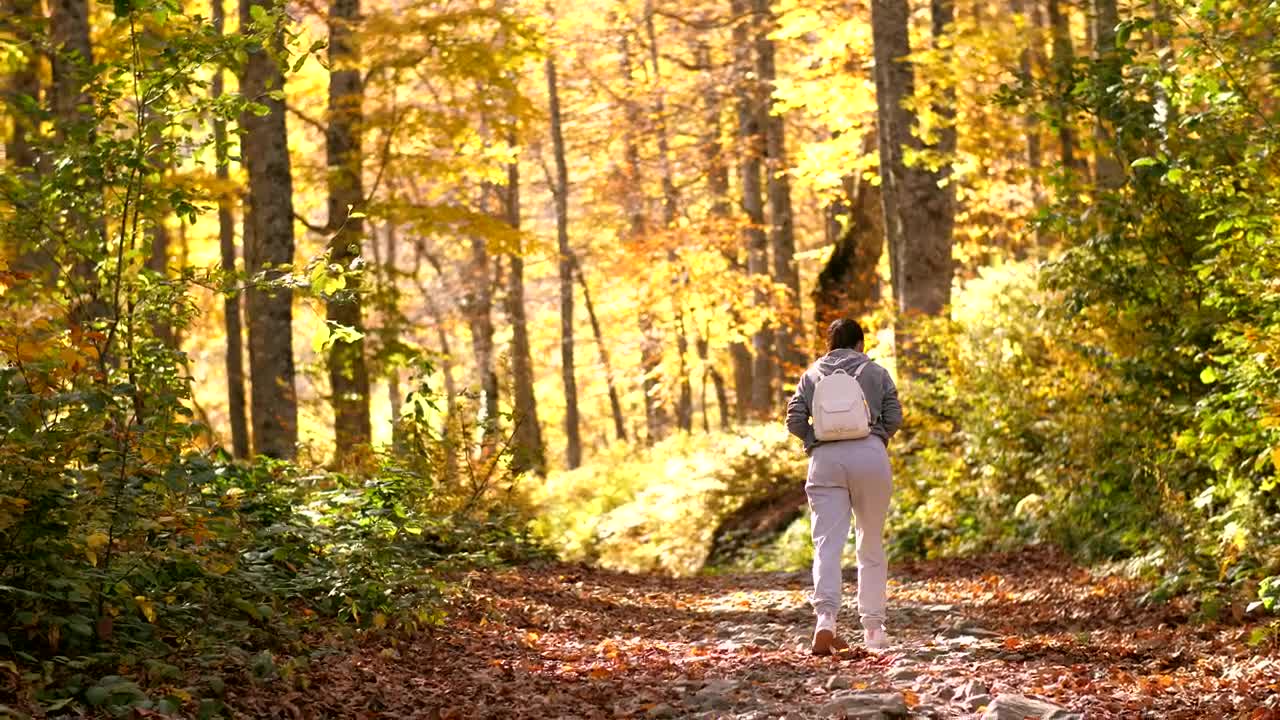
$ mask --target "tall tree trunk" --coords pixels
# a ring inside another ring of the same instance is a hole
[[[482,446],[487,452],[495,446],[499,420],[499,385],[494,356],[494,327],[492,319],[492,265],[484,237],[473,235],[470,241],[471,255],[469,266],[468,288],[464,304],[466,308],[471,332],[472,352],[476,362],[477,383],[481,391],[480,422],[482,433]]]
[[[30,29],[25,23],[33,22],[40,10],[37,0],[0,0],[0,30],[6,31],[19,45],[23,55],[19,63],[3,77],[2,99],[8,115],[12,118],[11,134],[5,138],[5,156],[9,171],[24,174],[34,171],[36,159],[31,138],[36,127],[36,120],[23,108],[37,106],[40,92],[36,44]]]
[[[881,297],[880,282],[876,272],[884,250],[885,236],[883,208],[880,188],[856,174],[846,177],[844,185],[844,199],[836,204],[832,212],[847,215],[846,225],[831,229],[834,236],[834,250],[820,273],[813,294],[816,324],[822,330],[837,318],[861,318],[873,309]],[[871,152],[876,146],[876,135],[873,131],[864,137],[864,152]]]
[[[666,123],[666,110],[652,0],[647,0],[645,8],[645,24],[649,42],[650,59],[654,89],[654,110],[653,114],[659,152],[662,177],[664,230],[670,231],[675,225],[679,209],[679,197],[675,182]],[[688,347],[681,296],[683,269],[678,267],[678,255],[668,239],[667,260],[677,271],[678,276],[673,282],[671,298],[676,320],[677,352],[679,356],[679,393],[676,411],[677,427],[685,433],[691,432],[693,410],[692,393],[687,364]]]
[[[279,267],[292,265],[294,250],[292,183],[284,102],[268,94],[284,88],[279,63],[262,47],[249,48],[240,84],[243,95],[268,109],[262,117],[251,111],[242,112],[240,123],[244,133],[241,154],[249,179],[249,207],[246,217],[245,248],[246,271],[253,277],[273,281],[285,274]],[[276,458],[294,458],[297,444],[297,409],[294,359],[292,353],[292,294],[286,289],[261,287],[252,283],[246,295],[251,389],[251,414],[255,452]],[[247,31],[252,24],[252,7],[271,8],[270,0],[240,0],[241,31]],[[282,46],[282,32],[277,32],[272,41],[277,47]]]
[[[627,212],[630,218],[629,237],[632,244],[638,244],[646,237],[647,229],[639,145],[635,135],[642,128],[643,115],[637,103],[632,98],[632,61],[629,41],[625,33],[621,37],[620,68],[627,87],[627,98],[623,100],[626,113],[626,126],[624,133],[627,181],[626,196]],[[662,358],[662,340],[652,314],[652,290],[646,286],[641,292],[639,318],[641,341],[642,388],[644,396],[647,432],[645,442],[651,444],[665,435],[669,423],[662,393],[661,362]]]
[[[1039,0],[1010,0],[1010,9],[1014,14],[1023,16],[1026,27],[1027,40],[1019,58],[1019,74],[1021,82],[1028,86],[1034,81],[1034,67],[1042,62],[1039,50],[1039,39],[1042,26],[1039,5]],[[1028,171],[1028,183],[1033,207],[1037,209],[1043,204],[1043,195],[1040,180],[1040,172],[1042,165],[1042,154],[1039,124],[1036,113],[1029,107],[1022,117],[1022,121],[1026,142],[1026,156]],[[1039,248],[1045,243],[1044,233],[1035,229],[1035,246]],[[1031,6],[1029,13],[1026,4],[1029,1]]]
[[[1116,28],[1119,22],[1116,0],[1093,0],[1093,12],[1092,21],[1095,57],[1101,67],[1104,87],[1113,87],[1121,81],[1122,63],[1116,44]],[[1095,172],[1098,189],[1104,191],[1117,188],[1124,183],[1124,173],[1114,154],[1114,140],[1107,126],[1113,121],[1116,111],[1107,92],[1102,101],[1098,119],[1094,126],[1095,148]]]
[[[771,282],[768,262],[768,238],[765,229],[761,173],[765,139],[761,126],[762,117],[759,84],[753,79],[755,68],[752,58],[752,28],[742,19],[748,16],[747,0],[733,0],[730,8],[738,19],[733,30],[740,139],[742,143],[741,176],[742,205],[749,223],[745,232],[748,251],[747,272],[761,285]],[[773,330],[767,324],[754,334],[752,341],[754,355],[749,408],[753,415],[762,416],[767,413],[772,400],[773,358]],[[762,307],[769,305],[768,294],[763,288],[758,288],[754,295],[755,306]]]
[[[950,225],[950,193],[938,187],[935,175],[924,168],[906,166],[904,149],[920,149],[920,143],[913,133],[914,114],[903,105],[914,95],[913,66],[909,63],[908,8],[906,0],[872,0],[872,16],[882,201],[888,243],[895,303],[901,320],[908,320],[913,314],[939,315],[949,302],[952,273]],[[905,361],[914,355],[911,340],[905,328],[896,335],[901,349],[897,356]],[[911,363],[906,362],[907,375],[911,374]]]
[[[1056,87],[1055,96],[1065,97],[1072,87],[1072,67],[1074,63],[1074,52],[1070,26],[1070,0],[1046,0],[1047,13],[1052,37],[1052,75]],[[1058,101],[1056,111],[1059,123],[1058,134],[1060,162],[1064,168],[1075,169],[1077,165],[1074,130],[1064,101]]]
[[[583,293],[584,303],[592,329],[594,338],[605,374],[610,405],[615,428],[615,435],[618,440],[625,441],[627,437],[619,394],[617,390],[609,354],[594,307],[588,285],[580,263],[575,254],[573,260],[575,274]]]
[[[704,102],[706,136],[703,141],[709,192],[712,199],[711,216],[720,226],[728,227],[732,212],[730,193],[730,169],[724,153],[721,135],[722,95],[715,77],[711,71],[712,57],[709,45],[700,40],[697,54],[701,66],[705,68],[706,81],[702,90]],[[729,347],[735,390],[735,417],[740,421],[746,419],[750,396],[749,388],[752,371],[752,359],[747,344],[734,340]],[[731,267],[738,273],[745,271],[737,244],[725,253]],[[717,371],[712,376],[717,385],[717,396],[726,394],[723,375]],[[727,413],[722,419],[722,426],[728,428],[729,421]],[[740,319],[735,312],[734,322],[740,324]]]
[[[90,33],[88,0],[49,0],[49,28],[53,48],[50,56],[51,78],[50,104],[54,120],[55,137],[60,143],[82,135],[93,136],[94,117],[84,109],[92,104],[86,88],[93,60]],[[102,201],[101,187],[90,180],[90,186],[83,189],[75,207],[67,213],[64,235],[71,250],[72,276],[78,285],[71,315],[74,322],[83,323],[95,318],[106,318],[112,311],[107,306],[95,274],[96,261],[106,252],[106,229],[101,211]]]
[[[360,56],[355,37],[355,25],[360,21],[360,0],[331,0],[329,11],[329,88],[326,139],[329,250],[330,262],[351,273],[352,262],[362,254],[364,220],[357,215],[364,203],[362,168],[363,80],[359,64]],[[333,410],[336,457],[340,462],[354,449],[371,443],[371,430],[368,371],[364,350],[362,304],[358,284],[348,281],[348,288],[327,297],[326,320],[331,323],[353,329],[362,336],[352,340],[334,342],[329,351],[328,361]]]
[[[243,347],[239,292],[226,292],[224,296],[224,319],[226,338],[225,362],[228,392],[228,412],[231,429],[233,456],[242,459],[248,457],[250,450],[246,411],[245,380],[243,362]],[[234,222],[231,199],[223,192],[218,201],[219,242],[221,257],[221,269],[231,278],[236,270],[236,251],[234,235]],[[221,183],[229,184],[228,150],[225,121],[216,118],[213,126],[215,149],[215,172]],[[224,0],[212,0],[212,20],[215,33],[221,36],[224,26]],[[224,91],[224,72],[220,66],[214,73],[211,91],[215,100],[221,97]]]
[[[799,269],[795,262],[795,235],[791,194],[785,147],[785,126],[783,116],[772,112],[772,98],[776,77],[775,46],[769,35],[775,24],[770,0],[753,0],[757,24],[755,41],[757,73],[761,83],[760,115],[765,129],[765,143],[767,190],[770,212],[770,243],[773,281],[786,288],[786,300],[780,311],[774,337],[781,385],[793,381],[806,363],[800,340],[804,335],[800,311],[800,284]]]
[[[556,179],[553,190],[557,230],[561,334],[562,379],[565,397],[566,462],[570,469],[580,467],[582,458],[580,419],[575,372],[573,265],[573,256],[568,233],[568,175],[561,121],[561,114],[554,58],[548,56],[545,67],[549,94],[551,130],[556,171]]]
[[[517,448],[512,468],[518,472],[531,471],[540,476],[546,473],[545,452],[534,392],[534,375],[525,305],[523,239],[519,234],[520,222],[519,165],[514,162],[509,164],[505,203],[507,222],[516,233],[516,249],[509,257],[510,270],[507,280],[506,304],[513,331],[511,348],[513,381],[514,442]],[[509,140],[514,148],[516,139],[513,132]]]
[[[399,305],[400,293],[398,283],[400,274],[398,268],[399,243],[396,222],[388,220],[385,227],[385,244],[381,257],[376,259],[380,268],[382,286],[380,294],[380,313],[382,318],[380,330],[383,349],[398,346],[403,323]],[[404,398],[400,385],[401,367],[392,363],[387,369],[388,393],[391,411],[392,448],[399,453],[406,447],[403,423],[399,422]],[[370,232],[370,242],[376,251],[378,245],[376,230]]]

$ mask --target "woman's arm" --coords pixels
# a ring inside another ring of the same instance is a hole
[[[816,443],[816,438],[810,421],[811,411],[808,398],[812,393],[812,383],[807,372],[800,377],[795,393],[787,405],[786,424],[788,431],[803,441],[806,452]]]

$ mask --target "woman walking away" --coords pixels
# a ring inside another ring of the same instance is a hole
[[[812,515],[814,606],[817,618],[812,651],[817,656],[848,647],[836,634],[836,620],[841,604],[842,578],[842,553],[849,534],[851,512],[856,522],[856,551],[858,566],[857,603],[867,649],[881,650],[889,644],[884,628],[887,586],[887,568],[882,535],[893,489],[887,447],[889,440],[902,424],[902,412],[894,382],[887,371],[864,354],[864,331],[856,321],[842,318],[829,325],[827,354],[816,361],[801,377],[787,410],[787,430],[802,439],[810,461],[805,488]]]

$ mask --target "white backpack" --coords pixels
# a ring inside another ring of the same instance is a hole
[[[870,435],[872,415],[858,378],[870,360],[859,365],[852,376],[842,369],[838,369],[829,374],[822,374],[814,389],[812,406],[813,426],[817,440],[824,442],[865,438]]]

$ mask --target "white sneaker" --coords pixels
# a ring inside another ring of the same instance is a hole
[[[883,628],[871,628],[864,631],[864,641],[865,647],[869,650],[875,651],[887,649],[890,645],[890,640]]]
[[[846,645],[835,636],[835,628],[836,614],[831,612],[818,612],[817,619],[811,650],[812,654],[821,656],[830,655],[833,650],[837,650]]]

